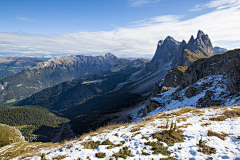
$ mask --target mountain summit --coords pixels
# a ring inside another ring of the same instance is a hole
[[[192,35],[187,44],[184,40],[182,43],[181,43],[177,53],[173,60],[172,67],[176,66],[174,65],[183,66],[188,66],[198,59],[203,58],[207,58],[212,56],[215,55],[215,54],[211,41],[208,36],[209,35],[205,34],[200,30],[199,29],[196,40],[195,38],[194,40],[194,36]]]
[[[153,58],[150,63],[148,63],[144,69],[133,74],[129,77],[128,81],[118,85],[121,86],[124,84],[130,83],[131,85],[129,88],[130,92],[134,93],[143,94],[150,93],[152,90],[154,85],[157,84],[162,83],[164,78],[170,69],[177,65],[178,66],[188,66],[198,59],[210,57],[214,55],[214,50],[210,39],[207,34],[204,34],[200,29],[197,34],[196,40],[192,35],[187,44],[185,40],[181,42],[176,41],[175,39],[169,36],[164,39],[166,40],[161,40],[158,42],[157,49]]]

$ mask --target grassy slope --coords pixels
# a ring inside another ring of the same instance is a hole
[[[6,145],[8,145],[14,142],[18,142],[22,141],[21,136],[22,136],[20,131],[13,127],[7,126],[9,125],[0,124],[0,147],[2,147]]]
[[[53,146],[49,145],[52,149],[44,152],[47,153],[46,158],[53,158],[52,156],[64,155],[67,157],[77,158],[77,157],[85,159],[89,156],[92,159],[96,158],[97,153],[103,152],[108,157],[125,157],[130,160],[132,155],[136,159],[143,157],[157,159],[169,156],[174,159],[173,155],[178,155],[180,159],[191,158],[193,151],[198,158],[206,159],[212,157],[221,157],[227,154],[233,158],[238,155],[227,151],[231,148],[233,152],[237,151],[235,150],[231,139],[237,142],[240,138],[238,134],[237,130],[225,130],[224,133],[217,131],[222,129],[217,126],[222,123],[233,123],[236,125],[240,115],[240,106],[234,107],[212,107],[201,109],[187,107],[170,111],[163,112],[153,116],[144,118],[142,122],[115,125],[103,127],[95,131],[84,135],[77,139]],[[37,149],[42,144],[36,143],[32,144],[26,144],[20,149],[15,146],[11,146],[7,149],[0,151],[1,156],[7,156],[11,150],[11,155],[14,157],[27,153],[31,154],[23,156],[25,157],[42,156],[39,152],[42,149]],[[27,150],[19,154],[19,150],[24,150],[24,148],[34,148],[35,145],[35,151]],[[200,129],[199,135],[192,134],[193,130]],[[97,146],[106,145],[106,149],[100,149],[96,150]],[[224,143],[224,146],[218,145],[213,145],[216,143]],[[217,119],[214,117],[222,117],[220,116],[226,117],[223,119]],[[131,145],[140,143],[137,148]],[[50,155],[49,152],[53,152],[55,153]],[[231,118],[230,121],[225,118]],[[162,145],[163,142],[168,145]],[[173,120],[173,125],[170,124]],[[140,153],[135,151],[136,150],[140,151]],[[225,153],[222,156],[222,151]],[[184,134],[186,138],[182,137]],[[160,141],[156,141],[157,138]]]

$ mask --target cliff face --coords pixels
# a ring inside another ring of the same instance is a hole
[[[164,39],[166,40],[159,40],[157,48],[155,54],[152,60],[148,63],[147,63],[145,68],[138,72],[134,74],[123,84],[132,83],[129,88],[130,92],[134,93],[143,94],[151,92],[154,87],[153,95],[161,92],[162,87],[160,87],[157,85],[163,83],[163,80],[169,78],[170,72],[167,78],[165,77],[170,69],[175,70],[173,67],[177,65],[178,66],[188,66],[198,59],[210,57],[214,54],[214,50],[211,41],[208,36],[208,35],[199,30],[197,34],[196,40],[192,35],[187,44],[185,40],[181,42],[176,41],[176,40],[169,36]],[[174,88],[174,85],[168,85],[170,86]],[[170,81],[173,79],[169,79]],[[175,75],[178,76],[180,75]],[[177,78],[180,79],[182,78]]]
[[[172,67],[176,66],[174,65],[184,66],[188,66],[192,64],[195,61],[202,58],[207,58],[212,56],[216,54],[215,53],[210,39],[207,34],[205,34],[201,31],[199,29],[196,40],[192,35],[191,37],[187,44],[184,40],[183,40],[179,47],[178,51],[176,55],[173,60]]]
[[[145,115],[158,107],[159,110],[164,109],[172,109],[178,107],[190,106],[193,107],[203,107],[214,106],[231,105],[240,102],[240,49],[236,49],[227,52],[223,54],[213,56],[209,58],[200,59],[194,62],[187,69],[182,76],[182,78],[178,86],[174,89],[168,91],[159,95],[154,95],[150,99],[147,106],[145,108]],[[174,81],[171,77],[173,77],[177,74],[171,70],[170,71],[172,72],[171,76],[166,76],[166,82],[160,86],[162,87],[171,85],[172,86],[177,85],[177,83],[166,83],[172,79]]]
[[[214,56],[206,59],[202,59],[195,62],[190,66],[188,68],[185,72],[183,76],[183,78],[180,84],[180,89],[183,89],[190,85],[194,84],[195,82],[204,77],[211,75],[222,75],[226,77],[228,82],[228,86],[227,90],[233,93],[240,91],[240,62],[240,49],[236,49],[236,50],[229,51],[223,54],[217,55]]]
[[[182,80],[183,74],[187,68],[186,66],[176,66],[174,67],[170,70],[169,71],[166,76],[165,75],[164,81],[160,86],[157,84],[155,85],[153,89],[152,96],[157,96],[157,95],[167,91],[176,87],[180,84],[181,80]]]
[[[177,53],[179,45],[180,45],[180,42],[176,41],[176,40],[169,36],[167,37],[166,37],[164,41],[160,40],[158,43],[157,49],[155,54],[152,60],[151,59],[151,63],[154,63],[160,60],[162,60],[164,62],[171,60]]]

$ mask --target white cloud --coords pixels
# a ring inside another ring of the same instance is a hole
[[[48,56],[46,57],[66,56],[74,54],[95,55],[101,55],[110,52],[120,57],[152,57],[155,52],[158,41],[165,38],[167,36],[171,36],[179,41],[186,40],[187,42],[192,34],[196,36],[197,31],[201,30],[208,34],[214,45],[231,49],[236,48],[240,48],[238,45],[240,41],[240,23],[239,19],[240,11],[240,4],[221,9],[216,9],[209,13],[187,20],[181,20],[178,15],[170,15],[155,17],[132,23],[136,25],[135,27],[132,26],[128,28],[118,28],[112,31],[90,32],[80,32],[72,34],[61,34],[48,36],[44,35],[39,35],[16,33],[0,32],[0,54],[7,56]]]
[[[139,7],[143,5],[149,4],[153,4],[158,2],[161,0],[127,0],[129,4],[130,7]]]
[[[238,6],[240,4],[240,0],[211,0],[210,2],[203,4],[198,4],[194,6],[194,8],[187,10],[190,11],[200,11],[206,8],[213,8],[222,9],[231,7]]]
[[[138,26],[147,26],[156,24],[160,23],[175,22],[179,21],[179,19],[183,16],[175,15],[161,15],[163,16],[158,16],[150,18],[148,18],[144,20],[142,20],[131,22],[131,26],[137,27]]]
[[[205,5],[209,8],[212,8],[219,7],[219,9],[220,9],[233,6],[240,3],[239,0],[213,0],[207,4]]]
[[[23,17],[19,17],[16,19],[29,22],[34,22],[34,20],[29,18]]]
[[[198,4],[194,6],[194,8],[187,10],[190,11],[199,11],[203,10],[205,6],[200,4]]]

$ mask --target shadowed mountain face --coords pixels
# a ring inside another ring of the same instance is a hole
[[[147,64],[145,68],[140,71],[133,74],[125,83],[119,84],[118,88],[126,84],[130,84],[129,89],[131,93],[137,93],[143,94],[148,93],[152,91],[154,85],[157,84],[162,83],[164,78],[167,74],[170,69],[177,65],[180,66],[188,66],[198,59],[210,57],[215,54],[211,41],[208,36],[208,35],[199,30],[197,34],[196,40],[192,35],[187,44],[184,39],[181,43],[168,36],[164,41],[159,41],[156,52],[151,62]]]
[[[214,47],[214,50],[215,54],[220,54],[224,53],[228,51],[226,48],[216,47]]]
[[[0,57],[0,80],[1,80],[7,77],[15,74],[22,71],[23,70],[27,68],[29,68],[35,66],[37,63],[42,62],[48,60],[46,59],[37,58],[23,57]]]
[[[63,111],[76,106],[85,102],[88,100],[98,96],[101,96],[109,92],[109,91],[113,91],[117,84],[123,81],[125,81],[128,76],[130,76],[130,73],[126,74],[117,74],[109,76],[105,76],[98,74],[89,74],[85,76],[84,76],[78,80],[72,81],[67,81],[59,84],[53,87],[46,88],[41,91],[36,93],[29,97],[17,103],[16,105],[38,105],[52,110],[59,111]]]
[[[129,71],[129,70],[138,68],[140,69],[144,67],[146,62],[139,60],[132,61],[128,60],[119,59],[115,56],[109,53],[104,56],[95,56],[97,57],[89,56],[85,56],[81,55],[62,58],[50,59],[50,60],[39,63],[35,66],[25,70],[12,76],[8,77],[0,82],[0,103],[13,103],[22,99],[24,99],[41,90],[45,88],[54,86],[65,81],[73,80],[78,78],[86,74],[91,73],[98,73],[107,74],[124,71]]]

